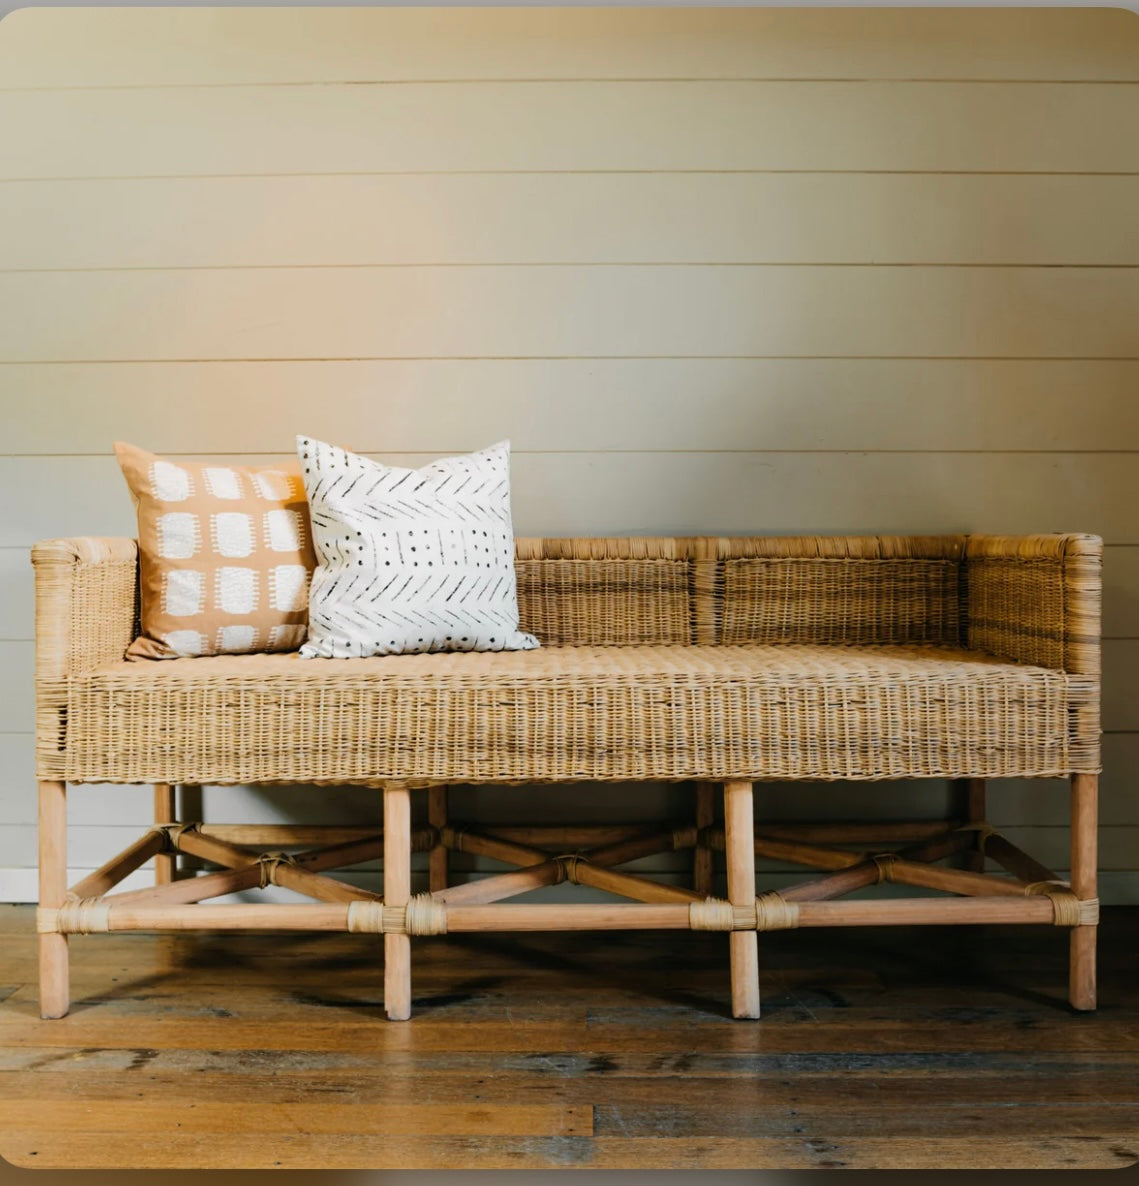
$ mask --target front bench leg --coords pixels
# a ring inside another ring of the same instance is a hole
[[[1079,900],[1086,901],[1097,897],[1097,816],[1098,776],[1094,774],[1074,774],[1071,780],[1071,889]],[[1084,1012],[1096,1009],[1096,944],[1097,928],[1094,924],[1072,927],[1070,938],[1070,961],[1069,1000],[1073,1008]]]
[[[41,910],[57,911],[66,901],[67,887],[66,783],[54,781],[41,781],[38,788],[39,906]],[[39,997],[41,1018],[47,1019],[64,1017],[69,1011],[69,958],[67,933],[40,931],[39,936]]]
[[[732,905],[753,906],[756,898],[755,885],[753,786],[751,782],[737,781],[724,783],[725,845],[727,872],[728,896]],[[733,1016],[737,1018],[757,1018],[761,1015],[758,973],[758,947],[756,930],[734,931],[730,934],[730,966]]]
[[[384,823],[383,840],[384,907],[406,907],[410,897],[411,872],[410,798],[407,786],[392,784],[384,788],[383,811]],[[407,933],[384,933],[385,964],[385,1009],[389,1020],[408,1020],[411,1009],[411,978],[410,939]]]

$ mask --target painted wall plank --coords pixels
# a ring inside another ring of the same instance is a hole
[[[68,861],[70,866],[87,869],[96,868],[135,841],[146,828],[132,823],[107,826],[92,825],[68,830]],[[16,868],[34,861],[37,844],[36,828],[32,825],[8,825],[0,829],[0,868]]]
[[[1107,730],[1139,730],[1139,639],[1123,639],[1106,642],[1103,646],[1103,665],[1102,688],[1103,702],[1102,715],[1103,727]],[[1131,772],[1134,779],[1134,766]]]
[[[8,15],[0,32],[0,74],[8,87],[113,86],[467,78],[798,77],[1131,79],[1139,78],[1136,49],[1139,32],[1132,14],[1118,9],[887,10],[708,9],[419,9],[387,8],[289,9],[283,12],[235,9],[23,9]]]
[[[517,453],[512,460],[512,497],[515,531],[527,535],[914,533],[1079,531],[1099,534],[1112,543],[1139,543],[1133,507],[1139,504],[1139,469],[1132,454],[650,453],[533,453]],[[135,515],[113,456],[95,457],[0,457],[0,488],[21,491],[25,515],[0,521],[0,546],[30,547],[37,539],[75,535],[134,535]],[[389,464],[419,466],[433,459],[434,454],[379,454]],[[284,459],[287,434],[281,431],[281,453],[237,456],[255,464]],[[485,436],[464,443],[470,450],[488,444]]]
[[[0,719],[3,723],[3,730],[15,733],[31,733],[34,729],[34,645],[28,641],[0,641]]]
[[[0,320],[0,356],[11,361],[530,356],[767,356],[1139,358],[1139,269],[1048,268],[638,267],[554,266],[528,268],[448,267],[8,273],[0,275],[0,308],[19,308],[20,317]]]
[[[1103,632],[1106,637],[1127,637],[1139,640],[1139,549],[1124,547],[1105,549],[1104,570]]]
[[[1139,92],[1131,85],[1069,83],[694,82],[442,83],[370,87],[349,86],[0,91],[0,177],[47,178],[291,173],[526,170],[877,170],[1115,172],[1139,169]]]
[[[1139,264],[1139,176],[881,174],[595,173],[233,177],[31,182],[0,185],[0,268],[59,268],[530,263],[736,262],[1099,265]]]
[[[5,640],[29,639],[33,637],[34,623],[34,578],[28,550],[23,547],[13,548],[0,548],[0,626],[0,639]]]
[[[987,789],[988,820],[1002,830],[1025,825],[1067,827],[1070,819],[1070,794],[1067,780],[990,780]],[[1139,763],[1139,733],[1107,733],[1102,740],[1103,766],[1099,787],[1100,827],[1111,828],[1120,825],[1139,826],[1139,796],[1135,795],[1134,771]]]
[[[0,393],[21,408],[6,424],[6,454],[103,454],[113,439],[129,439],[159,453],[252,453],[274,443],[287,448],[287,434],[300,428],[364,451],[461,452],[482,439],[510,437],[515,449],[609,450],[990,451],[1139,449],[1139,360],[809,359],[569,359],[561,358],[179,363],[11,364],[0,369]],[[272,424],[266,424],[265,400],[272,401]]]
[[[1001,831],[1012,842],[1062,876],[1068,869],[1070,858],[1070,842],[1068,829],[1061,827],[1037,827],[1029,826],[1007,826]],[[1133,870],[1135,862],[1135,853],[1139,848],[1139,828],[1122,826],[1101,830],[1099,838],[1099,870]]]

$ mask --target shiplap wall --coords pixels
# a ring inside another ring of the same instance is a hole
[[[171,455],[269,458],[289,452],[297,430],[405,464],[513,438],[515,525],[521,534],[1091,530],[1106,538],[1104,900],[1139,900],[1139,18],[1111,9],[39,9],[21,9],[0,23],[0,378],[5,430],[0,479],[0,900],[34,897],[31,542],[48,535],[132,533],[132,508],[109,449],[117,436]],[[488,815],[631,817],[685,804],[677,788],[461,792],[463,807]],[[785,816],[941,813],[947,789],[927,786],[765,788],[760,811]],[[208,819],[370,820],[379,808],[369,792],[206,790]],[[1066,787],[1049,782],[993,786],[993,820],[1059,870],[1066,868]],[[73,791],[72,865],[88,870],[135,835],[150,806],[144,788]]]

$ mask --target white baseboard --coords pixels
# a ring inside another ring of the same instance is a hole
[[[1099,899],[1105,905],[1139,905],[1139,871],[1109,871],[1099,874]],[[22,904],[36,902],[38,898],[37,871],[33,868],[0,868],[0,903]],[[266,891],[254,890],[227,897],[218,901],[307,901],[304,897],[270,886]],[[589,900],[608,901],[610,897],[580,886],[564,886],[552,891],[538,891],[531,900],[539,901],[553,892],[564,900]],[[145,866],[130,875],[115,888],[122,891],[144,888],[153,885],[153,870]],[[757,890],[761,892],[786,886],[791,878],[785,872],[757,876]],[[374,889],[379,889],[377,874],[341,872],[336,875],[344,881]],[[413,893],[427,890],[425,874],[415,873],[413,877]],[[94,870],[88,869],[71,869],[68,878],[69,884],[73,884]],[[661,875],[661,880],[676,883],[682,880],[679,874]],[[895,895],[914,892],[901,886],[889,886]],[[1065,871],[1057,871],[1060,877],[1066,876]],[[475,873],[474,877],[489,876]]]

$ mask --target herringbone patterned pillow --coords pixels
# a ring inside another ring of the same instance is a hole
[[[442,459],[418,470],[387,466],[308,437],[296,438],[309,504],[318,563],[310,588],[308,637],[300,656],[341,658],[445,650],[518,650],[538,647],[538,639],[519,630],[509,486],[509,441],[472,454]]]

